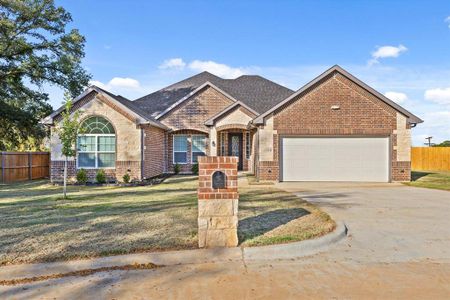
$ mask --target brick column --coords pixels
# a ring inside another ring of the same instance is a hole
[[[238,199],[237,172],[238,157],[205,157],[198,157],[199,165],[198,211],[198,228],[199,248],[210,247],[232,247],[237,246],[238,242],[237,234],[238,216]],[[217,189],[213,188],[213,183],[212,176],[217,171],[221,171],[226,175],[225,188]]]

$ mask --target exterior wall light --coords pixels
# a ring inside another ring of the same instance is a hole
[[[340,106],[338,105],[335,105],[331,106],[331,109],[334,110],[339,110],[340,108]]]

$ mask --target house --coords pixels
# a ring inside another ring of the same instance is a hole
[[[79,137],[77,157],[69,161],[69,176],[75,176],[77,169],[85,168],[92,179],[98,169],[104,169],[109,177],[120,181],[125,173],[139,180],[174,171],[174,166],[178,165],[182,173],[190,173],[199,156],[237,156],[239,160],[239,169],[252,172],[261,180],[286,181],[366,181],[385,182],[410,180],[410,160],[411,128],[424,121],[373,89],[338,66],[334,66],[295,92],[260,76],[245,75],[234,79],[223,79],[207,72],[203,72],[143,97],[132,101],[94,86],[89,87],[85,92],[74,100],[74,110],[80,110],[87,132]],[[43,120],[51,129],[51,181],[62,181],[64,159],[61,155],[61,145],[54,127],[61,119],[62,107]]]

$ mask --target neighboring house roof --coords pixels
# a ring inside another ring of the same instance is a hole
[[[110,100],[117,103],[117,105],[129,113],[135,116],[140,124],[150,124],[159,128],[168,129],[167,127],[159,122],[153,118],[142,113],[141,109],[135,106],[133,102],[119,95],[115,95],[109,92],[94,85],[93,85],[88,88],[79,96],[73,100],[73,104],[77,103],[93,92],[102,94],[106,96]],[[61,107],[45,118],[42,121],[43,124],[53,124],[53,119],[57,116],[64,111],[65,107],[61,105]]]
[[[208,72],[203,72],[133,101],[133,103],[147,114],[157,119],[168,111],[176,107],[180,100],[185,99],[199,91],[201,87],[208,83],[225,93],[231,96],[232,100],[236,100],[241,102],[259,114],[267,110],[281,101],[294,92],[291,90],[276,83],[259,76],[253,75],[244,75],[234,79],[223,79]]]
[[[272,113],[299,95],[303,93],[319,82],[326,77],[334,72],[337,72],[346,77],[350,80],[364,89],[395,109],[409,118],[409,123],[415,124],[424,122],[418,117],[402,107],[385,96],[369,86],[339,66],[335,65],[305,85],[282,101],[277,104],[262,114],[257,117],[253,122],[255,124],[264,124],[264,118]]]

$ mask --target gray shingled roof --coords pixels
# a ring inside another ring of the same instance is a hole
[[[241,76],[235,79],[224,79],[207,72],[203,72],[196,75],[164,88],[160,90],[131,102],[136,106],[141,109],[148,115],[154,117],[167,109],[172,105],[208,81],[233,97],[237,100],[242,102],[257,112],[262,113],[269,109],[295,92],[260,76],[248,75]]]

